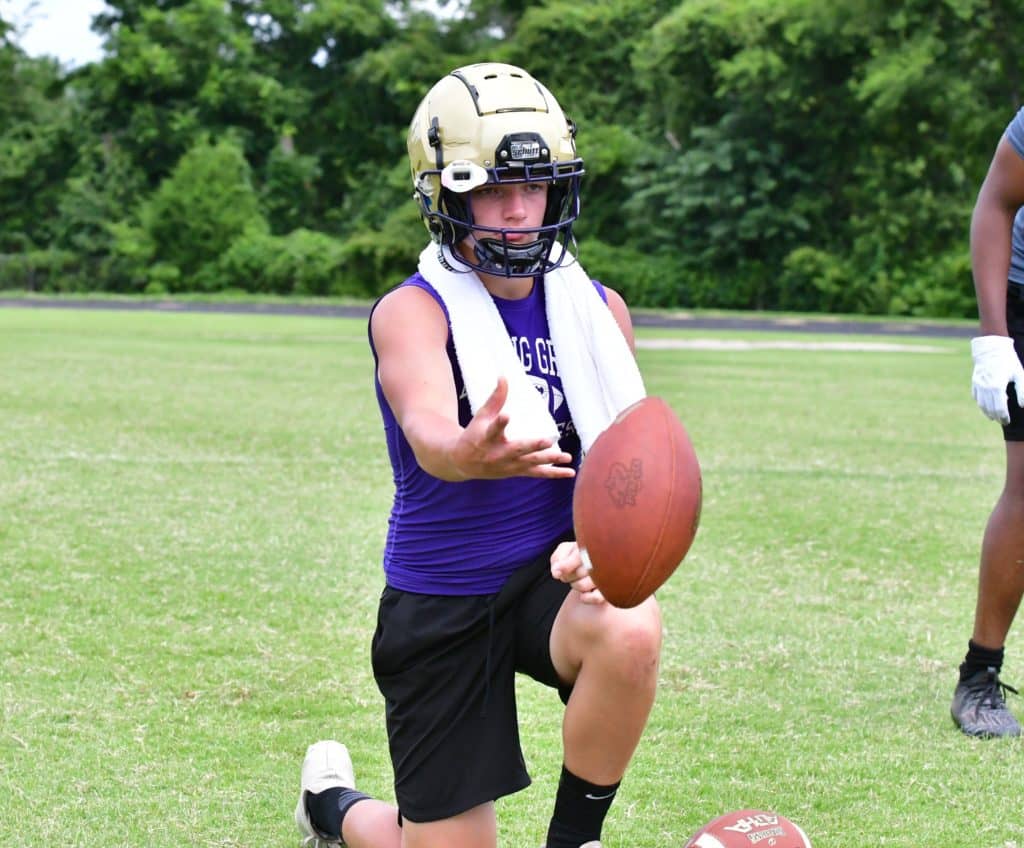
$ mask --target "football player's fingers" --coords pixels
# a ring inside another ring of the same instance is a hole
[[[509,420],[508,416],[502,413],[498,413],[488,422],[484,432],[484,437],[487,442],[498,442],[503,440],[505,431]]]
[[[574,574],[571,579],[566,580],[572,587],[576,591],[585,594],[595,590],[596,588],[590,575],[578,575]]]
[[[1009,423],[1008,392],[1010,388],[1008,384],[1004,389],[987,389],[985,395],[985,407],[990,418],[998,421],[1005,425]]]
[[[991,417],[1000,422],[1004,427],[1010,423],[1010,418],[1009,407],[1006,393],[1004,392],[998,403],[995,406],[994,413]]]
[[[560,447],[554,443],[554,440],[550,438],[538,438],[536,439],[522,440],[516,443],[516,446],[524,456],[528,454],[542,452],[553,449],[561,453]]]
[[[580,554],[576,542],[560,542],[551,553],[551,576],[556,578],[561,576],[562,572],[576,567],[580,562]]]
[[[975,400],[980,409],[988,418],[1006,423],[1008,419],[1008,411],[1006,407],[1006,393],[1005,389],[1001,391],[986,387],[975,385],[972,392]]]
[[[552,575],[563,582],[572,583],[585,577],[589,574],[589,568],[583,565],[578,554],[570,554],[556,561],[552,561]]]
[[[556,446],[554,447],[546,447],[539,449],[528,449],[525,453],[521,454],[519,458],[524,464],[533,465],[558,464],[568,464],[572,459],[571,455],[563,451]]]
[[[508,386],[507,379],[503,376],[499,376],[495,388],[487,399],[478,410],[477,414],[484,413],[489,415],[498,413],[504,405],[508,394]]]
[[[521,472],[521,476],[525,476],[533,478],[550,479],[568,479],[574,477],[576,473],[573,468],[563,465],[555,465],[547,464],[545,465],[531,465]]]
[[[581,564],[576,568],[568,572],[564,580],[574,585],[579,584],[578,588],[582,591],[588,591],[593,585],[590,575],[590,567]]]

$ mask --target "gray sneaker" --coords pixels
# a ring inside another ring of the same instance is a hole
[[[310,848],[337,848],[346,844],[339,838],[329,837],[317,831],[312,825],[306,805],[306,793],[319,793],[331,787],[355,788],[355,780],[351,760],[345,746],[333,740],[323,740],[309,746],[301,770],[300,793],[295,812],[296,824],[303,838],[301,844]]]
[[[1015,737],[1021,735],[1021,726],[1007,707],[1005,701],[1005,692],[1019,694],[1017,690],[1001,681],[996,668],[990,667],[974,674],[956,686],[950,712],[954,722],[966,735],[978,737]]]

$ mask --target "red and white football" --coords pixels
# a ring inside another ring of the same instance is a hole
[[[702,497],[701,470],[687,431],[670,406],[661,397],[649,396],[627,408],[597,437],[581,463],[574,491],[573,512],[577,542],[592,566],[591,578],[608,602],[617,607],[635,607],[647,598],[672,575],[687,553],[698,528]]]
[[[719,816],[699,829],[685,844],[684,848],[812,848],[810,841],[802,829],[785,817],[776,813],[750,809],[744,809]]]

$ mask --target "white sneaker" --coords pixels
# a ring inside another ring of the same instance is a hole
[[[306,806],[306,793],[319,793],[331,787],[355,788],[354,772],[349,754],[345,746],[333,740],[323,740],[309,746],[302,765],[300,784],[300,793],[295,812],[295,821],[303,838],[301,844],[310,848],[328,848],[346,845],[341,839],[328,837],[318,832],[312,825]]]

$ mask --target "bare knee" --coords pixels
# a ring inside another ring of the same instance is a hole
[[[575,683],[579,674],[587,667],[599,673],[625,679],[647,678],[652,672],[656,672],[662,637],[660,611],[653,596],[636,607],[627,609],[617,608],[607,603],[596,605],[585,604],[571,593],[555,622],[551,638],[552,660],[561,679],[568,683]]]
[[[662,641],[662,627],[659,607],[652,597],[642,604],[632,609],[619,609],[609,606],[601,631],[601,643],[600,650],[602,659],[622,674],[633,679],[647,678],[657,667]]]

